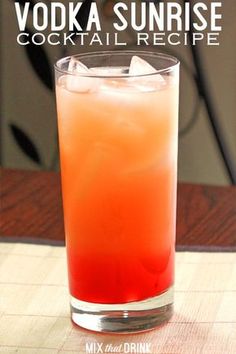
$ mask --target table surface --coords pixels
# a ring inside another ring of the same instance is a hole
[[[60,180],[59,174],[51,172],[38,172],[4,169],[0,169],[0,236],[7,240],[15,241],[20,239],[24,241],[57,244],[64,242],[64,237]],[[236,187],[220,187],[179,183],[178,188],[177,231],[177,249],[182,250],[195,250],[236,251]]]
[[[174,314],[170,321],[165,325],[154,330],[139,334],[125,335],[99,334],[85,330],[73,325],[70,320],[65,248],[56,246],[8,243],[1,243],[0,252],[0,344],[0,353],[41,354],[85,354],[90,353],[87,346],[91,343],[99,343],[102,347],[102,353],[112,354],[111,345],[117,354],[132,353],[138,354],[138,343],[146,344],[151,354],[236,354],[236,308],[235,303],[236,295],[236,253],[209,252],[176,252],[176,261],[175,292]],[[135,343],[135,351],[131,351],[131,343]]]

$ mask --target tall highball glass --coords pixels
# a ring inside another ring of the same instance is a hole
[[[72,320],[80,326],[92,330],[104,332],[132,332],[148,330],[170,319],[173,309],[174,260],[175,248],[177,164],[179,83],[179,61],[168,55],[149,52],[113,51],[84,54],[61,59],[55,64],[56,88],[62,185],[68,268]]]

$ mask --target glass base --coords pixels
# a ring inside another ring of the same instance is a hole
[[[98,304],[81,301],[71,296],[71,318],[74,323],[86,329],[99,332],[124,333],[140,332],[152,329],[168,321],[171,317],[173,313],[173,286],[164,293],[158,296],[146,299],[146,300],[121,304]]]

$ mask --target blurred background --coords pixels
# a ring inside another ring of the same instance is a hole
[[[228,0],[223,2],[223,30],[220,36],[220,46],[208,46],[203,42],[195,47],[183,46],[139,47],[140,50],[162,51],[173,55],[179,58],[181,62],[181,75],[179,139],[179,181],[224,185],[235,183],[234,171],[236,159],[236,53],[236,23],[235,19],[236,9],[236,0]],[[69,54],[100,50],[115,49],[119,48],[96,45],[90,46],[51,46],[47,44],[40,46],[31,44],[24,47],[16,44],[16,38],[19,33],[13,0],[5,0],[0,3],[1,40],[0,45],[0,97],[1,101],[0,112],[0,165],[7,168],[13,168],[39,170],[59,170],[57,142],[57,131],[53,71],[53,65],[58,58]],[[116,0],[97,1],[103,25],[103,32],[113,32],[112,24],[113,20],[111,9]],[[123,49],[137,49],[135,42],[136,37],[130,28],[121,34],[121,38],[130,44]],[[87,15],[90,7],[91,0],[85,0],[78,19],[82,27],[85,27]],[[28,29],[32,34],[32,12],[29,17]],[[49,5],[50,1],[44,0],[45,4]],[[208,6],[212,1],[205,0]],[[32,5],[38,1],[31,0]],[[69,0],[60,1],[66,4]],[[23,5],[25,1],[19,1]]]

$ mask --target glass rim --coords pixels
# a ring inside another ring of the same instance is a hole
[[[105,78],[107,79],[118,78],[122,79],[143,77],[152,76],[159,74],[163,74],[168,73],[176,69],[180,65],[180,61],[176,57],[160,52],[146,51],[124,50],[119,50],[117,51],[112,50],[108,51],[101,51],[89,52],[73,55],[67,56],[57,60],[54,66],[55,71],[60,72],[58,73],[74,76],[93,78]],[[150,56],[158,58],[165,60],[169,60],[170,64],[166,68],[157,70],[149,74],[137,74],[133,75],[127,74],[116,75],[112,74],[105,75],[101,74],[97,74],[93,72],[89,73],[84,73],[72,72],[67,69],[63,69],[59,66],[63,63],[68,61],[72,58],[83,59],[81,58],[98,57],[106,56],[108,55],[134,55],[132,56],[145,55]]]

